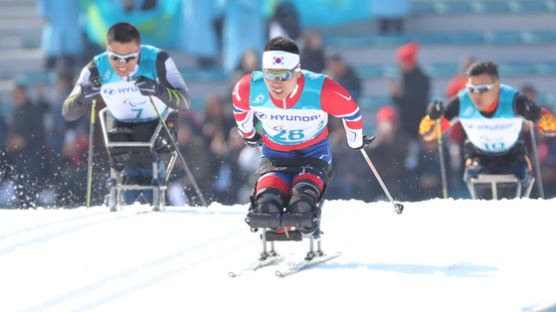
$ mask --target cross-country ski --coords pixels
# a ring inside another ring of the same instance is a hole
[[[330,255],[322,254],[314,255],[313,257],[304,259],[301,261],[291,264],[287,268],[283,270],[278,270],[274,272],[277,277],[285,277],[296,273],[301,271],[318,265],[340,256],[342,252],[337,252]]]
[[[229,276],[233,278],[238,277],[246,273],[256,271],[264,267],[270,266],[278,263],[282,261],[283,257],[279,255],[272,255],[263,259],[259,259],[248,266],[240,270],[236,271],[231,271],[229,272]]]

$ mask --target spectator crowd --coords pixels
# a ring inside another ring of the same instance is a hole
[[[16,81],[12,91],[13,105],[8,115],[0,117],[0,207],[76,207],[85,204],[87,161],[90,115],[68,123],[61,115],[61,106],[75,82],[76,70],[84,65],[81,61],[90,57],[83,41],[84,35],[68,32],[69,38],[62,38],[59,32],[78,22],[79,6],[70,4],[75,1],[39,1],[40,14],[46,21],[45,30],[52,38],[44,38],[45,69],[56,71],[56,86],[48,91],[40,81],[28,82]],[[220,41],[210,36],[211,45],[233,50],[241,56],[223,55],[223,65],[229,73],[227,95],[207,94],[201,111],[190,110],[180,116],[178,145],[207,200],[226,204],[247,203],[253,188],[260,151],[245,146],[235,126],[232,111],[232,86],[244,75],[260,68],[260,52],[266,36],[288,35],[300,44],[302,68],[327,74],[347,89],[356,101],[362,96],[363,83],[352,66],[339,55],[328,55],[323,39],[318,32],[300,29],[296,8],[290,3],[275,9],[261,38],[247,38],[243,34],[220,34]],[[442,196],[442,190],[438,141],[425,142],[419,139],[417,129],[430,98],[430,80],[420,66],[418,60],[419,45],[413,42],[400,47],[395,55],[400,69],[400,82],[390,82],[391,105],[382,106],[373,114],[375,129],[371,130],[376,139],[366,149],[394,198],[406,201],[423,200]],[[335,176],[328,185],[327,199],[356,199],[372,201],[385,199],[385,195],[361,156],[347,148],[342,124],[332,117],[329,122],[330,140],[333,152]],[[469,197],[461,178],[464,165],[461,153],[462,133],[460,128],[454,127],[446,138],[443,146],[447,164],[450,197]],[[546,197],[554,197],[556,193],[556,138],[541,138],[537,136],[538,153]],[[107,192],[105,181],[108,177],[108,159],[98,126],[94,136],[93,204],[101,204]],[[170,180],[167,197],[170,205],[197,204],[194,189],[177,163]],[[263,17],[253,18],[250,10],[260,10],[258,0],[236,3],[224,21],[224,30],[257,29],[248,25],[232,25],[250,22],[240,17],[245,13],[264,30]],[[216,66],[216,49],[184,43],[189,49],[197,51],[198,67]],[[465,86],[465,77],[460,75],[473,59],[467,55],[462,61],[462,72],[455,75],[446,92],[447,98]],[[156,1],[121,1],[127,9],[145,10],[156,5]],[[218,22],[218,18],[200,1],[190,1],[192,6],[199,6],[204,14],[190,17],[198,19],[203,17]],[[534,86],[523,86],[522,92],[535,101],[536,94]],[[244,37],[243,44],[229,41],[226,36]],[[212,27],[217,24],[196,20],[197,25]],[[188,29],[187,33],[197,37],[200,30]],[[394,29],[401,31],[400,21],[396,17]],[[63,11],[55,7],[63,4],[67,5]]]

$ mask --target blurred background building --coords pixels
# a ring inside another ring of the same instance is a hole
[[[0,207],[47,205],[77,206],[83,203],[85,190],[83,169],[86,164],[88,117],[72,123],[66,123],[60,115],[62,101],[69,91],[78,72],[94,55],[103,52],[106,30],[117,21],[130,21],[140,29],[143,43],[156,45],[169,51],[189,87],[192,98],[192,110],[181,120],[188,125],[180,142],[184,150],[193,149],[190,159],[204,191],[211,200],[228,203],[247,202],[253,169],[245,159],[255,159],[253,152],[244,151],[233,131],[231,87],[242,75],[260,67],[259,53],[270,36],[286,35],[296,40],[302,49],[302,67],[329,74],[353,94],[362,109],[365,134],[394,132],[390,137],[403,135],[404,148],[395,148],[396,139],[387,146],[398,154],[396,166],[404,168],[405,174],[384,174],[398,193],[392,196],[406,200],[420,200],[439,196],[437,146],[406,143],[418,133],[396,133],[403,128],[404,113],[392,91],[404,75],[399,65],[399,48],[411,42],[418,47],[412,56],[429,83],[427,99],[446,99],[457,87],[469,59],[490,60],[500,64],[501,81],[518,89],[525,87],[533,92],[539,104],[554,112],[556,99],[556,0],[395,0],[391,1],[261,0],[0,0],[0,145],[2,149],[0,199]],[[337,177],[328,194],[329,198],[381,199],[381,193],[365,163],[355,155],[349,164],[342,163],[342,155],[336,158]],[[556,141],[539,137],[538,142],[546,198],[556,196]],[[458,151],[462,135],[454,130],[446,145],[450,166],[450,197],[468,197],[460,178],[462,166]],[[105,193],[104,180],[107,168],[102,142],[97,129],[95,164],[95,202],[100,203]],[[26,110],[42,121],[22,126],[17,123],[27,120],[18,113],[22,96],[37,109]],[[24,157],[33,163],[31,176],[23,180],[15,178],[21,171],[21,153],[41,153]],[[337,155],[345,154],[339,135],[330,137]],[[43,148],[25,149],[25,138],[45,144]],[[31,192],[22,193],[17,190],[30,181],[35,181]],[[174,184],[189,187],[181,174],[176,174]],[[377,119],[377,111],[388,106],[388,116]],[[186,203],[183,196],[168,196],[176,203]],[[368,149],[372,158],[374,149],[380,150],[378,145]],[[388,163],[379,172],[393,169]],[[179,194],[180,187],[173,187],[173,193]],[[337,125],[331,120],[331,134]]]

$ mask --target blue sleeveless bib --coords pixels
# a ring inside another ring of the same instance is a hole
[[[250,107],[254,112],[255,116],[262,122],[263,131],[266,137],[273,142],[280,145],[297,145],[308,141],[318,136],[326,127],[328,118],[328,114],[321,109],[321,102],[320,97],[325,75],[302,71],[305,78],[304,86],[301,94],[297,102],[291,108],[280,108],[273,103],[263,78],[263,73],[259,71],[255,71],[252,75],[250,87],[250,93],[249,97]]]
[[[125,122],[143,122],[153,120],[158,118],[153,106],[148,97],[142,95],[137,88],[133,80],[128,81],[128,77],[119,77],[115,72],[109,62],[108,51],[94,57],[94,61],[97,65],[98,71],[103,83],[101,89],[101,95],[109,110],[115,119]],[[134,77],[144,76],[158,81],[158,74],[156,68],[156,60],[159,50],[158,48],[148,45],[141,45],[141,51],[137,71]],[[159,113],[164,114],[168,108],[165,104],[153,95],[152,99]]]
[[[513,101],[517,91],[509,86],[501,84],[500,89],[499,102],[493,117],[489,118],[483,116],[475,106],[472,101],[466,89],[459,91],[458,95],[460,103],[459,119],[466,133],[468,138],[474,146],[483,151],[496,153],[507,151],[515,144],[519,137],[521,130],[523,118],[516,116],[513,107]]]

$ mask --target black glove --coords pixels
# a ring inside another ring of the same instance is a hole
[[[444,113],[443,101],[434,100],[436,101],[434,101],[428,105],[427,110],[427,114],[431,119],[436,120],[440,118],[441,118]]]
[[[142,95],[147,96],[158,96],[162,91],[162,87],[154,80],[144,76],[140,76],[136,78],[135,77],[136,85]]]
[[[355,150],[359,150],[363,149],[366,145],[370,144],[376,137],[374,136],[369,136],[363,135],[363,137],[362,141],[363,141],[361,146],[354,148],[350,147],[350,149]],[[349,148],[349,145],[348,146]]]
[[[255,133],[252,137],[248,138],[242,136],[243,140],[245,143],[247,145],[251,147],[255,147],[259,146],[262,138],[260,134],[256,132]]]
[[[82,92],[81,94],[84,99],[88,102],[90,102],[94,99],[100,96],[101,89],[102,83],[100,77],[94,77],[88,81],[84,84],[82,86]]]

